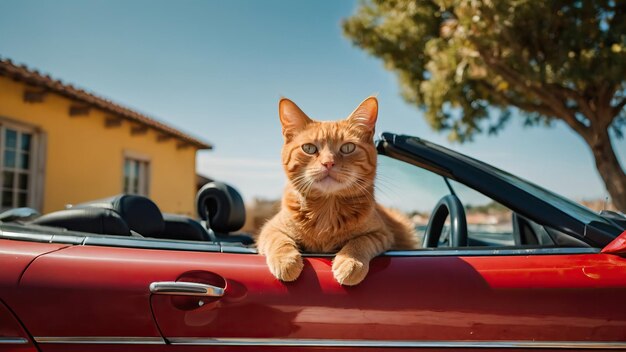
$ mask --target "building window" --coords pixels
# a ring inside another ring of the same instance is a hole
[[[33,171],[35,167],[34,156],[34,135],[32,130],[18,128],[8,125],[0,125],[0,162],[2,190],[0,193],[0,203],[2,210],[18,207],[35,207],[33,193],[35,181],[36,173]]]
[[[146,196],[148,196],[149,174],[149,161],[134,158],[126,157],[124,164],[124,187],[123,192],[127,194],[136,194]]]

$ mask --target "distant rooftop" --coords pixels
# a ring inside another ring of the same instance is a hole
[[[71,84],[65,83],[58,79],[51,78],[49,74],[43,74],[36,70],[31,69],[24,65],[16,65],[11,60],[0,57],[0,76],[5,76],[32,86],[42,88],[46,91],[53,92],[73,100],[81,102],[98,108],[121,118],[141,124],[158,131],[166,136],[170,136],[190,145],[202,149],[212,149],[212,145],[206,142],[202,141],[152,118],[123,106],[112,101],[75,87]]]

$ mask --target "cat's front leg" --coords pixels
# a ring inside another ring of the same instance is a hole
[[[279,230],[271,226],[267,226],[262,229],[257,242],[258,252],[266,257],[266,262],[271,273],[279,280],[288,282],[296,280],[299,276],[303,268],[303,261],[300,253],[294,240],[290,237]]]
[[[342,285],[352,286],[360,283],[366,276],[369,270],[369,262],[376,256],[391,248],[391,240],[388,235],[376,232],[359,236],[347,242],[341,250],[337,254],[333,261],[332,268],[333,274],[336,280]]]

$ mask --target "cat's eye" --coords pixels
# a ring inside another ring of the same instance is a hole
[[[356,147],[354,143],[345,143],[340,147],[340,151],[344,154],[348,154],[353,152],[354,151]]]
[[[317,151],[317,147],[314,145],[310,143],[307,143],[302,145],[302,149],[305,153],[310,154],[315,154]]]

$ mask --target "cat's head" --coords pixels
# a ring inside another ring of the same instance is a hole
[[[316,121],[311,119],[293,102],[284,98],[279,101],[279,113],[285,143],[282,150],[282,160],[287,177],[296,190],[305,196],[311,194],[334,195],[352,195],[371,194],[376,170],[376,150],[373,140],[374,131],[378,110],[378,103],[376,97],[369,97],[360,104],[346,119],[337,121]]]

